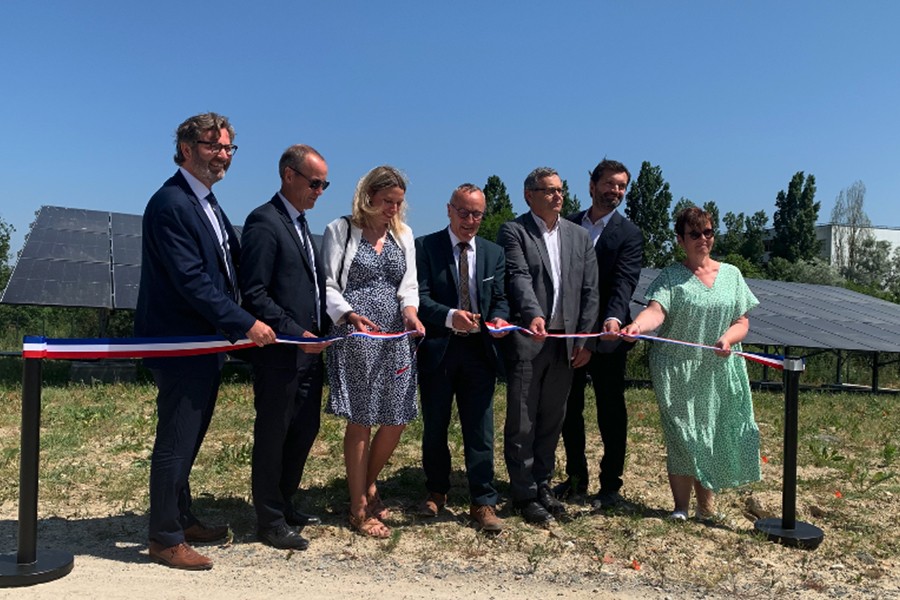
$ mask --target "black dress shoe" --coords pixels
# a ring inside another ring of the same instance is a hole
[[[538,502],[551,514],[556,517],[557,517],[566,513],[566,506],[556,498],[547,484],[543,484],[538,487]]]
[[[591,502],[592,511],[604,511],[618,509],[626,509],[632,506],[617,492],[605,492],[601,491],[595,496]]]
[[[258,539],[265,544],[279,549],[306,550],[309,544],[308,540],[303,537],[288,525],[284,524],[269,528],[262,528],[258,530]]]
[[[540,525],[547,524],[553,520],[552,515],[536,500],[528,500],[526,501],[518,501],[514,502],[515,511],[521,515],[526,522]]]
[[[292,526],[302,528],[306,526],[314,526],[321,525],[321,520],[319,516],[303,513],[292,508],[290,508],[284,512],[284,517],[287,524]]]
[[[569,478],[564,481],[556,485],[552,488],[552,492],[556,498],[561,500],[571,498],[578,496],[583,496],[587,494],[587,485],[581,481],[578,481],[577,485],[573,485],[573,478]]]

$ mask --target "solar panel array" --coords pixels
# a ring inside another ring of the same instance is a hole
[[[46,206],[41,209],[0,302],[13,304],[120,309],[135,309],[140,275],[141,216],[118,213]],[[750,313],[751,329],[745,343],[762,345],[886,352],[900,352],[900,305],[841,288],[820,285],[748,279],[747,283],[761,304]],[[631,306],[633,317],[643,308],[644,293],[659,271],[655,269],[643,269]],[[314,241],[320,246],[322,236],[314,235]]]

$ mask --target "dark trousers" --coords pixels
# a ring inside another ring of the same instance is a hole
[[[569,478],[587,485],[589,477],[585,450],[586,446],[584,412],[587,375],[591,376],[596,398],[597,420],[604,451],[600,466],[600,492],[617,492],[623,485],[622,479],[626,452],[627,428],[627,412],[625,398],[625,371],[627,356],[625,352],[608,353],[594,353],[587,365],[574,371],[571,389],[569,393],[566,416],[562,430],[562,434],[566,455],[566,472]]]
[[[538,486],[549,483],[554,470],[555,452],[566,411],[566,401],[573,372],[570,367],[566,341],[562,339],[548,338],[537,356],[531,361],[512,361],[507,363],[507,412],[504,433],[504,453],[510,480],[511,496],[514,502],[536,499]]]
[[[446,494],[450,488],[451,457],[448,445],[448,433],[454,396],[456,400],[463,438],[465,463],[471,501],[474,504],[495,506],[499,495],[493,485],[494,465],[493,395],[495,387],[494,359],[488,355],[480,334],[465,337],[451,336],[446,351],[438,369],[427,373],[420,372],[419,379],[424,430],[422,443],[423,467],[426,477],[426,487],[429,492]]]
[[[318,356],[306,362],[305,368],[279,368],[254,365],[253,382],[256,412],[251,482],[254,506],[257,514],[258,528],[269,528],[285,523],[284,514],[299,486],[308,455],[319,430],[323,379],[322,359]]]
[[[157,404],[158,421],[150,469],[150,516],[149,539],[168,547],[184,542],[183,530],[197,522],[190,509],[192,501],[189,484],[189,475],[209,425],[215,406],[221,373],[217,370],[210,373],[199,374],[150,369],[158,389]]]

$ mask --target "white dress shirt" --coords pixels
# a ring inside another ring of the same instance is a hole
[[[561,264],[561,242],[559,217],[551,230],[540,217],[531,212],[533,218],[538,227],[546,246],[551,265],[551,277],[553,288],[553,301],[549,321],[544,325],[548,329],[565,329],[565,322],[562,307],[562,288],[561,283],[562,279]]]

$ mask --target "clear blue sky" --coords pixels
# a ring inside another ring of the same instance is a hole
[[[16,227],[12,250],[19,250],[35,211],[43,204],[141,214],[148,198],[173,171],[173,131],[186,116],[210,110],[227,115],[236,127],[239,151],[226,178],[216,186],[217,195],[236,224],[277,190],[277,159],[287,146],[300,142],[314,145],[329,161],[331,185],[310,216],[313,231],[348,211],[354,184],[370,167],[388,162],[409,176],[409,222],[418,235],[446,225],[445,202],[457,184],[468,181],[481,185],[494,173],[506,183],[518,212],[526,210],[521,191],[523,177],[535,166],[554,166],[586,206],[588,171],[604,156],[625,162],[636,176],[643,160],[660,166],[675,198],[717,202],[721,213],[766,211],[771,220],[777,194],[798,170],[816,175],[821,222],[828,222],[836,194],[859,179],[867,185],[866,210],[875,225],[900,226],[900,3],[892,1],[850,3],[827,0],[730,2],[716,1],[609,1],[302,2],[38,1],[0,2],[0,112],[4,133],[0,166],[0,217]]]

